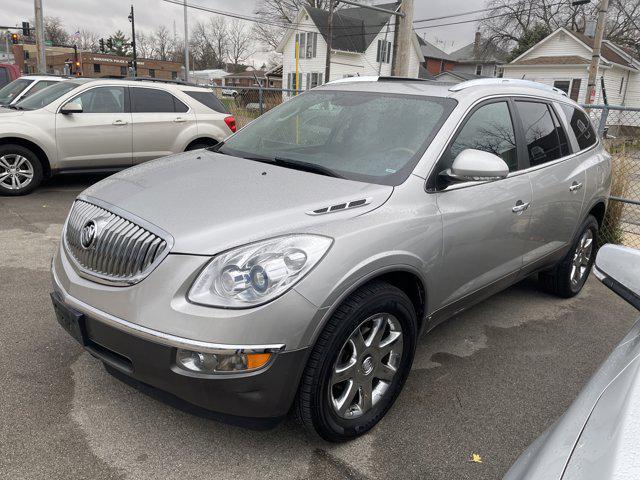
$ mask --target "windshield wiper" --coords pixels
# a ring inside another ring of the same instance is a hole
[[[275,157],[272,161],[274,164],[294,169],[300,170],[332,177],[337,178],[344,178],[344,177],[332,170],[326,167],[319,165],[302,161],[290,159],[279,157]]]
[[[17,105],[7,105],[3,107],[16,110],[23,110],[23,108]]]

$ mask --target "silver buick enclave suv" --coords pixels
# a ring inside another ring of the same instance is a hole
[[[401,390],[411,366],[419,333],[527,276],[537,272],[545,288],[564,298],[579,293],[591,269],[598,228],[604,216],[610,183],[610,160],[583,110],[557,90],[530,82],[496,79],[469,82],[450,87],[427,82],[388,78],[360,78],[317,87],[271,110],[216,147],[162,158],[111,176],[83,192],[72,206],[52,268],[54,290],[52,297],[59,322],[114,374],[181,402],[234,417],[269,420],[283,416],[292,408],[301,421],[329,441],[342,441],[365,433],[386,414]]]

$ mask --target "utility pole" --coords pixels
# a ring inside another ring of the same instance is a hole
[[[325,83],[330,81],[331,60],[332,50],[333,22],[333,17],[335,5],[334,4],[334,0],[330,0],[329,5],[328,27],[327,46],[326,62],[325,71]]]
[[[133,53],[133,59],[132,64],[133,72],[133,76],[137,78],[137,53],[136,46],[135,23],[134,8],[132,4],[130,12],[128,19],[131,23],[132,27],[132,42],[131,42]]]
[[[587,103],[592,104],[595,102],[596,87],[597,75],[600,61],[601,47],[603,38],[607,12],[609,4],[609,0],[600,0],[600,3],[598,7],[598,12],[591,63],[589,68],[589,72],[586,96]]]
[[[413,39],[413,34],[414,0],[402,0],[399,12],[405,15],[398,16],[398,26],[397,43],[395,61],[394,75],[405,77],[409,77],[409,65]]]
[[[35,31],[37,55],[37,67],[38,73],[45,74],[46,72],[46,63],[45,40],[44,26],[42,4],[42,0],[34,0],[35,18]]]
[[[188,82],[189,80],[189,72],[190,68],[189,63],[189,52],[188,29],[188,19],[187,21],[188,13],[187,0],[184,0],[184,52],[185,74],[185,81]]]

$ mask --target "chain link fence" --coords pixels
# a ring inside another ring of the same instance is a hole
[[[256,86],[213,86],[213,90],[231,114],[235,117],[238,128],[242,127],[262,114],[280,104],[287,99],[299,93],[294,90]]]
[[[636,108],[600,105],[586,105],[586,109],[598,130],[598,134],[603,137],[607,150],[612,154],[612,185],[609,203],[603,227],[600,233],[601,243],[617,243],[640,249],[640,108]]]

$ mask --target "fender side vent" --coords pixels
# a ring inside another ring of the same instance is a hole
[[[369,204],[372,200],[372,198],[368,198],[364,199],[360,199],[325,207],[318,208],[311,211],[307,211],[306,213],[313,216],[336,212],[345,210],[355,208]]]

